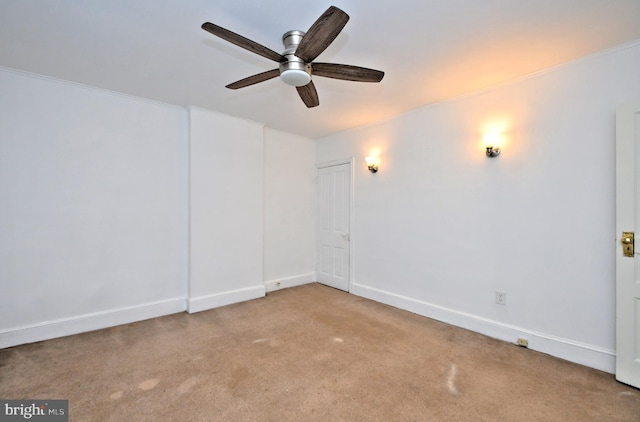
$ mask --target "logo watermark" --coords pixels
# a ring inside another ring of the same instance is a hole
[[[68,409],[68,400],[4,400],[0,399],[0,422],[23,421],[50,422],[69,422]]]

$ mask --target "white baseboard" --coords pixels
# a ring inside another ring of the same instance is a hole
[[[314,282],[315,278],[315,273],[304,274],[295,276],[272,280],[264,282],[266,292],[269,292],[291,287],[297,286]]]
[[[8,329],[0,331],[0,349],[35,342],[121,325],[185,311],[186,303],[184,298],[176,298],[168,300],[148,303],[140,305],[115,309],[48,321],[28,326]]]
[[[187,301],[187,312],[194,313],[232,304],[245,301],[263,297],[266,295],[265,286],[261,284],[261,285],[225,292],[212,295],[190,298]]]
[[[611,373],[615,373],[615,351],[546,334],[484,318],[471,314],[432,304],[371,287],[360,284],[353,283],[351,293],[369,299],[405,310],[440,321],[512,343],[516,343],[519,337],[527,338],[530,349],[545,353],[566,360]]]

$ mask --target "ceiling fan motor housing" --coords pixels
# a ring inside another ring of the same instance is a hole
[[[298,87],[307,85],[311,80],[311,67],[301,59],[294,54],[305,33],[305,32],[297,30],[292,30],[284,34],[282,39],[285,49],[283,55],[288,61],[279,64],[280,77],[286,84]]]

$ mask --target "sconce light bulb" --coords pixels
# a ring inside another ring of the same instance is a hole
[[[369,157],[365,157],[365,160],[367,164],[368,170],[372,172],[372,173],[376,173],[378,170],[378,161],[376,157],[370,156]]]
[[[483,140],[486,147],[493,147],[497,144],[499,139],[499,135],[496,133],[487,133],[483,135]]]

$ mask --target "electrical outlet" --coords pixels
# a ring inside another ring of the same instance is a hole
[[[506,305],[506,294],[505,292],[497,291],[495,293],[495,300],[496,304],[502,305]]]
[[[517,340],[517,344],[522,347],[528,348],[528,340],[524,338],[518,338]]]

